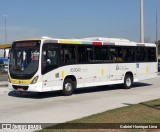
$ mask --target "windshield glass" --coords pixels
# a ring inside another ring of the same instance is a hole
[[[32,78],[35,73],[36,73],[38,69],[40,49],[40,42],[34,41],[36,42],[20,42],[14,43],[10,53],[10,58],[9,69],[11,77],[15,79],[28,79]]]

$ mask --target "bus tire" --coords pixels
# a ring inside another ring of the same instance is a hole
[[[65,96],[69,96],[73,94],[75,88],[74,83],[72,80],[72,79],[67,78],[64,80],[62,94]]]
[[[131,75],[127,74],[124,79],[124,84],[123,84],[125,89],[130,89],[132,87],[133,83],[133,77]]]

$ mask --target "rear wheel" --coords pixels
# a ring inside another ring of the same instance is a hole
[[[126,89],[130,89],[132,87],[133,83],[133,77],[130,75],[126,75],[124,81],[124,88]]]
[[[62,93],[64,96],[69,96],[73,94],[75,87],[74,82],[70,79],[65,79],[63,84],[63,88]]]

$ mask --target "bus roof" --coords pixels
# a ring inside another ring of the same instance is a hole
[[[65,39],[53,38],[47,37],[43,37],[41,38],[37,38],[22,40],[18,40],[21,41],[35,40],[39,40],[44,42],[45,43],[53,43],[68,44],[78,44],[82,45],[80,44],[87,45],[112,45],[127,46],[141,46],[152,47],[156,47],[156,44],[152,43],[144,43],[132,42],[126,39],[118,38],[112,38],[96,37],[85,38],[77,39]]]
[[[2,44],[1,46],[0,44],[0,49],[7,49],[11,48],[12,44]]]

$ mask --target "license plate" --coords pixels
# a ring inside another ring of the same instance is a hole
[[[25,90],[21,88],[17,88],[17,91],[23,91]]]

